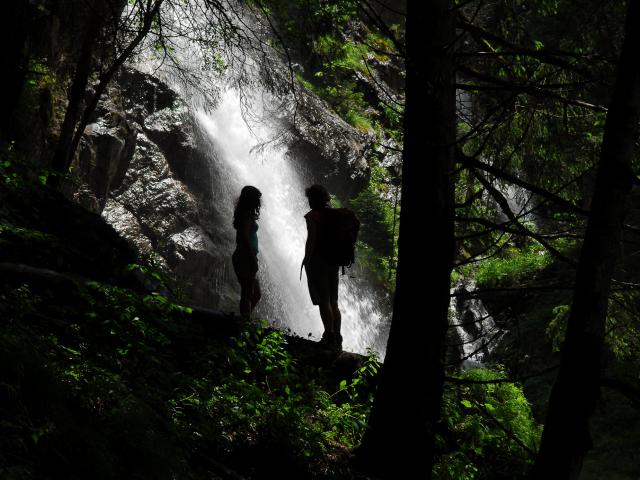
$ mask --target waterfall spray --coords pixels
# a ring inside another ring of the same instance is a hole
[[[254,314],[301,336],[319,340],[323,330],[318,308],[313,306],[308,294],[305,275],[299,276],[306,236],[305,214],[309,209],[304,193],[305,188],[313,183],[322,183],[322,179],[312,178],[307,174],[302,159],[289,156],[286,145],[271,141],[279,135],[274,120],[275,114],[292,108],[296,100],[285,95],[276,99],[261,91],[257,86],[262,71],[259,63],[253,60],[254,37],[260,29],[251,29],[250,34],[239,39],[243,45],[231,49],[224,57],[228,67],[226,71],[210,71],[205,67],[210,64],[210,50],[183,38],[172,40],[171,63],[157,57],[154,49],[150,48],[140,57],[137,67],[162,79],[181,95],[191,110],[201,134],[214,181],[210,193],[222,218],[227,218],[230,231],[234,201],[244,185],[254,185],[263,193],[258,235],[260,248],[258,276],[263,295]],[[343,349],[364,354],[370,347],[383,358],[387,340],[389,317],[382,312],[388,309],[389,300],[380,298],[362,278],[355,280],[346,275],[340,277],[339,304],[342,314]],[[242,29],[259,20],[255,16],[245,20],[241,9],[233,12],[232,19]],[[204,17],[183,28],[208,31],[215,21]],[[268,57],[269,67],[276,78],[278,70],[289,71],[276,55]],[[256,54],[265,62],[263,39],[257,42]],[[194,85],[189,72],[197,73],[192,78],[204,77],[206,85]],[[220,97],[214,109],[202,96]],[[183,26],[180,14],[174,12],[174,21]],[[236,281],[232,273],[226,281]],[[229,84],[239,86],[238,91]]]
[[[319,338],[322,332],[322,325],[317,307],[313,306],[307,291],[305,275],[299,276],[306,235],[304,215],[309,209],[303,190],[314,180],[306,177],[298,159],[288,156],[285,147],[274,145],[267,148],[257,148],[263,140],[270,138],[275,134],[264,121],[249,126],[243,117],[239,95],[230,88],[223,95],[219,107],[210,113],[197,109],[195,116],[202,133],[210,139],[212,166],[218,170],[216,177],[223,185],[228,198],[223,198],[230,218],[235,197],[244,185],[255,185],[263,194],[261,216],[259,221],[260,261],[259,279],[263,290],[263,297],[256,310],[256,315],[270,320],[280,327],[289,328],[298,335]],[[363,353],[370,347],[382,355],[387,341],[384,337],[385,319],[371,293],[362,290],[345,274],[340,280],[340,294],[339,303],[342,313],[343,349]],[[264,107],[257,101],[253,107],[259,112]]]
[[[492,317],[488,312],[481,300],[468,294],[477,290],[476,282],[471,279],[462,279],[457,282],[456,287],[452,289],[451,293],[462,294],[461,298],[453,295],[450,304],[450,311],[451,323],[455,328],[460,342],[459,344],[463,368],[471,368],[483,365],[486,356],[492,351],[506,331],[497,327]]]

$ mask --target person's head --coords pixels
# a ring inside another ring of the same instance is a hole
[[[315,184],[305,189],[305,194],[308,199],[309,204],[310,208],[315,209],[323,208],[329,205],[331,197],[326,188],[321,185]]]
[[[234,228],[238,229],[238,222],[240,218],[247,215],[255,220],[259,219],[262,193],[255,187],[249,185],[242,188],[240,195],[236,203],[234,213],[233,224]]]

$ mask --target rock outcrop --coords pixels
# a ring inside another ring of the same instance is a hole
[[[221,219],[211,202],[212,190],[209,160],[200,153],[193,119],[185,103],[167,86],[153,77],[127,68],[100,103],[94,122],[88,125],[74,165],[73,198],[90,210],[99,213],[125,238],[133,245],[141,257],[154,264],[172,279],[178,295],[185,301],[207,307],[232,309],[237,297],[235,282],[229,281],[228,257],[232,247],[230,235],[220,225]]]
[[[302,90],[298,97],[298,108],[294,115],[288,115],[285,125],[288,141],[287,146],[289,155],[304,159],[305,164],[315,178],[322,179],[323,183],[342,200],[354,197],[357,192],[366,186],[368,168],[367,159],[375,139],[373,135],[358,131],[334,112],[318,97]]]
[[[88,125],[74,164],[74,180],[70,195],[89,210],[99,213],[146,259],[169,275],[183,301],[210,308],[235,311],[239,293],[230,262],[230,255],[234,247],[233,233],[230,228],[228,214],[218,205],[222,193],[214,191],[219,167],[210,138],[203,138],[190,110],[177,93],[156,78],[133,69],[125,69],[101,101],[93,122]],[[324,182],[340,196],[349,197],[365,183],[366,163],[364,159],[370,140],[327,109],[320,100],[307,95],[294,124],[285,124],[287,152],[310,171],[312,177]]]

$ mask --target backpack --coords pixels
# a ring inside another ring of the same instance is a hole
[[[320,247],[322,255],[328,263],[341,266],[343,275],[345,267],[349,267],[355,262],[355,245],[360,226],[360,222],[352,210],[345,208],[327,209],[323,210],[324,230],[323,240]]]

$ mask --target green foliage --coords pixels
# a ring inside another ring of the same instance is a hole
[[[32,240],[33,241],[55,243],[56,241],[56,237],[52,235],[36,230],[25,227],[18,226],[8,223],[0,223],[0,237],[9,234],[24,241]]]
[[[35,168],[28,162],[24,162],[16,155],[15,148],[15,143],[13,142],[7,144],[0,141],[0,183],[5,186],[11,189],[16,190],[29,185],[41,186],[46,184],[50,171],[39,166]]]
[[[138,271],[149,277],[154,279],[158,281],[162,281],[163,279],[161,273],[154,269],[145,265],[134,264],[130,264],[126,267],[128,271]]]
[[[611,293],[608,307],[606,325],[606,333],[605,340],[615,357],[622,361],[628,362],[640,358],[640,326],[637,319],[640,318],[640,297],[636,291],[628,291],[622,290],[620,291]]]
[[[260,0],[255,2],[262,8],[265,13],[274,18],[280,23],[292,28],[291,22],[295,19],[300,20],[295,17],[302,12],[305,18],[301,20],[310,20],[312,25],[323,24],[329,24],[339,26],[345,25],[357,18],[358,4],[356,0]]]
[[[4,324],[0,343],[11,341],[19,351],[31,344],[43,358],[33,360],[40,375],[49,379],[40,388],[48,400],[41,413],[33,410],[30,397],[19,397],[11,407],[24,412],[20,417],[4,415],[8,403],[0,396],[0,422],[10,426],[16,434],[3,440],[8,452],[22,451],[21,456],[45,464],[49,473],[62,472],[80,478],[124,478],[123,468],[160,478],[170,478],[190,472],[185,478],[204,478],[190,468],[204,452],[249,475],[257,467],[262,473],[294,472],[300,478],[343,478],[348,475],[347,452],[361,441],[372,399],[372,381],[380,367],[374,354],[349,378],[339,382],[320,370],[302,365],[288,352],[285,332],[253,324],[238,325],[232,337],[203,337],[191,318],[191,309],[177,305],[160,294],[145,293],[97,282],[77,285],[64,295],[54,290],[22,284],[1,293],[0,312]],[[59,444],[61,458],[42,460],[37,453],[39,445]],[[22,379],[0,369],[0,384],[9,389],[19,388]],[[73,451],[83,452],[83,459],[70,466],[66,460]],[[30,472],[31,463],[18,461],[15,467]],[[78,430],[64,425],[87,425],[87,430]],[[130,269],[148,271],[144,266],[130,265]]]
[[[340,448],[351,448],[358,444],[363,433],[371,399],[368,385],[380,365],[372,354],[350,380],[342,381],[337,392],[330,396],[292,357],[285,348],[286,338],[283,332],[254,325],[246,325],[232,341],[233,348],[227,352],[228,365],[222,382],[210,383],[203,380],[197,388],[184,393],[172,401],[175,422],[182,424],[195,414],[210,419],[208,434],[216,438],[217,448],[227,452],[266,450],[283,462],[301,471],[310,468],[318,475],[322,471],[330,476],[336,473],[329,470],[341,466],[328,463],[328,456],[340,454]],[[192,434],[201,438],[205,432],[194,431],[191,425]],[[347,397],[342,401],[336,401],[341,396]]]
[[[328,84],[324,81],[322,86],[317,86],[311,82],[305,80],[304,85],[321,98],[325,100],[343,119],[356,128],[365,133],[372,129],[371,113],[368,105],[364,99],[364,94],[356,89],[356,83],[352,80],[344,80],[344,81]],[[322,72],[317,72],[316,78],[324,77]]]
[[[54,86],[58,83],[58,79],[54,72],[42,61],[35,59],[31,59],[29,67],[29,76],[26,81],[27,86],[31,88],[40,89],[50,88]]]
[[[1,343],[9,342],[14,370],[0,371],[0,383],[17,392],[8,403],[6,398],[0,399],[0,421],[6,422],[5,412],[17,409],[22,413],[20,419],[10,420],[15,428],[5,451],[12,455],[20,452],[9,464],[30,466],[30,461],[52,474],[83,478],[120,478],[124,475],[150,475],[157,479],[170,478],[178,468],[177,452],[169,440],[155,407],[161,396],[158,380],[167,375],[167,355],[165,351],[170,342],[159,326],[167,322],[169,313],[178,309],[165,299],[142,296],[129,290],[92,282],[73,294],[32,287],[25,285],[5,292],[0,312],[4,322]],[[41,453],[53,450],[60,455],[49,458]],[[62,298],[72,302],[69,306],[60,302]],[[16,457],[30,460],[16,462]]]
[[[4,186],[10,189],[17,190],[26,186],[34,185],[37,186],[45,185],[50,174],[50,170],[40,166],[36,167],[18,156],[15,150],[15,142],[6,143],[0,140],[0,186]]]
[[[556,352],[560,351],[560,347],[564,339],[568,317],[570,310],[570,305],[558,305],[552,309],[553,316],[546,329],[546,333],[551,341],[553,350]]]
[[[533,421],[530,407],[520,387],[516,384],[506,383],[486,383],[455,385],[448,385],[443,400],[443,415],[448,433],[438,438],[439,447],[443,451],[434,469],[434,478],[439,480],[450,479],[509,479],[524,478],[533,462],[532,453],[536,451],[542,428]],[[505,373],[482,369],[476,369],[460,373],[460,379],[472,381],[487,381],[505,379]]]
[[[373,401],[373,393],[371,387],[371,383],[376,377],[381,366],[376,352],[368,348],[366,361],[355,371],[350,381],[346,380],[342,380],[339,385],[338,393],[343,392],[347,395],[349,402],[356,405],[363,404],[367,404],[371,405]]]
[[[352,126],[364,133],[401,138],[398,113],[389,108],[384,102],[380,103],[372,98],[374,80],[377,65],[382,64],[388,66],[395,53],[395,46],[387,36],[370,28],[365,20],[360,19],[358,2],[350,0],[313,1],[299,0],[284,2],[277,0],[268,0],[259,4],[278,26],[284,39],[293,50],[290,54],[307,68],[303,73],[295,72],[303,86],[327,102],[333,110]],[[401,37],[399,25],[393,25],[392,30]]]
[[[611,293],[607,314],[605,341],[616,359],[623,361],[636,360],[640,355],[640,328],[637,321],[639,304],[637,293],[632,291],[621,291]],[[570,312],[570,305],[560,305],[553,308],[552,317],[546,329],[546,333],[551,341],[554,351],[559,352],[564,339]]]
[[[343,69],[347,71],[357,71],[364,74],[368,74],[369,72],[365,63],[367,59],[374,56],[373,52],[369,46],[365,44],[341,41],[331,34],[327,34],[322,36],[315,42],[314,47],[315,52],[322,57],[327,58],[323,68],[333,73],[338,69]],[[324,76],[324,71],[319,71],[315,76]],[[376,40],[380,39],[380,36],[375,36]],[[380,43],[385,43],[381,40]]]
[[[350,205],[362,223],[359,241],[357,247],[357,260],[374,272],[380,283],[393,292],[395,281],[395,264],[397,257],[397,243],[399,216],[399,208],[394,209],[394,188],[390,183],[386,169],[376,164],[372,164],[369,182],[366,188],[350,201]]]
[[[525,250],[517,249],[512,247],[503,249],[500,256],[490,258],[479,263],[475,268],[475,278],[479,287],[490,288],[502,285],[513,285],[518,284],[530,279],[552,263],[552,258],[546,251],[536,244],[531,244],[529,248]]]
[[[18,174],[15,170],[15,147],[13,141],[12,143],[0,145],[0,181],[5,185],[9,187],[14,187],[18,185],[19,179]]]
[[[372,121],[364,114],[362,114],[356,110],[347,110],[344,114],[344,118],[346,121],[357,129],[363,132],[369,132],[373,127]]]
[[[351,0],[343,0],[321,1],[315,0],[316,8],[314,8],[314,15],[333,22],[340,23],[346,23],[353,20],[356,17],[358,8],[357,1]],[[300,4],[308,8],[310,3],[298,0]]]

